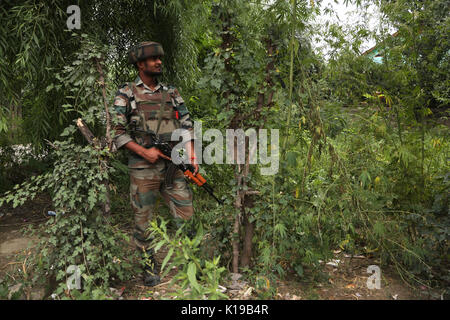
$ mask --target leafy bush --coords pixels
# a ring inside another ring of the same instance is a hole
[[[201,242],[204,240],[205,234],[201,223],[198,225],[195,236],[191,239],[186,235],[183,227],[177,230],[174,235],[168,236],[167,223],[162,217],[159,223],[153,220],[150,227],[151,235],[154,239],[153,246],[156,253],[164,246],[169,250],[163,261],[161,267],[161,278],[164,278],[173,268],[177,268],[177,273],[171,280],[172,285],[176,284],[179,288],[176,293],[177,299],[225,299],[229,297],[220,292],[219,285],[224,276],[225,268],[219,266],[220,256],[208,260],[205,254],[205,244]]]

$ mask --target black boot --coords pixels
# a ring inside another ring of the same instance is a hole
[[[145,266],[144,267],[144,273],[143,277],[144,285],[147,286],[152,287],[159,284],[160,282],[159,272],[159,268],[153,254],[153,250],[147,250],[145,254],[144,255]]]

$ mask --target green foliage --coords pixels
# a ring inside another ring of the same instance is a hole
[[[247,191],[236,181],[237,171],[232,166],[204,165],[208,180],[225,200],[223,208],[213,204],[205,193],[195,189],[197,235],[191,240],[180,230],[169,237],[164,219],[150,228],[157,238],[155,251],[167,246],[169,251],[163,262],[163,275],[177,268],[173,283],[179,285],[178,298],[226,298],[216,290],[232,260],[233,221],[244,213],[254,226],[251,268],[243,269],[254,285],[260,298],[272,298],[276,292],[275,283],[278,278],[293,277],[303,280],[323,281],[319,260],[329,260],[334,249],[380,258],[383,265],[393,266],[406,281],[432,286],[448,285],[448,194],[449,190],[448,127],[435,124],[447,120],[449,44],[448,1],[354,1],[360,5],[376,2],[383,14],[379,25],[394,26],[399,32],[395,38],[386,33],[376,34],[360,25],[350,28],[329,24],[325,36],[333,51],[327,62],[312,49],[313,35],[310,25],[318,10],[309,1],[279,0],[270,2],[218,1],[86,1],[80,4],[83,15],[83,34],[72,34],[62,29],[66,2],[57,0],[55,11],[30,1],[7,1],[0,11],[9,31],[0,34],[0,93],[11,98],[11,106],[0,103],[1,163],[12,163],[11,144],[33,142],[33,147],[61,136],[64,141],[52,142],[55,148],[42,166],[30,165],[37,175],[25,182],[17,176],[23,166],[0,168],[3,192],[9,190],[0,200],[17,206],[46,189],[51,193],[57,217],[48,223],[40,249],[35,280],[47,273],[55,277],[60,298],[109,298],[106,289],[113,279],[128,279],[132,261],[123,253],[127,237],[101,215],[101,207],[106,195],[105,181],[113,182],[120,194],[127,193],[128,177],[120,155],[112,155],[108,150],[84,146],[72,123],[74,118],[82,116],[98,136],[103,136],[105,115],[101,100],[94,61],[99,58],[107,76],[107,95],[111,101],[117,85],[133,78],[136,72],[126,64],[126,51],[136,42],[150,39],[162,42],[165,50],[165,80],[179,86],[195,120],[203,122],[203,128],[276,128],[282,131],[280,170],[276,176],[261,176],[258,165],[251,166],[245,186],[259,193],[246,198],[243,212],[235,207],[237,192]],[[65,293],[66,267],[71,264],[79,265],[83,275],[83,290]],[[374,63],[360,52],[361,41],[374,35],[385,59],[383,64]],[[114,212],[124,212],[129,206],[128,201],[115,196],[112,205]],[[118,215],[117,225],[133,223],[129,217]]]
[[[219,291],[219,284],[223,280],[225,268],[219,266],[220,256],[215,257],[211,260],[206,259],[204,252],[205,243],[202,243],[204,239],[205,234],[201,223],[196,230],[196,235],[191,239],[184,234],[183,228],[178,229],[174,235],[169,236],[167,230],[167,221],[161,218],[159,222],[153,221],[150,226],[151,236],[155,239],[152,245],[157,253],[163,245],[169,250],[161,265],[161,278],[164,278],[173,268],[177,268],[177,274],[171,279],[171,284],[179,287],[176,294],[178,299],[223,299],[229,298]]]
[[[7,192],[0,202],[12,202],[14,207],[23,204],[26,200],[34,198],[37,193],[47,190],[51,193],[54,207],[58,215],[47,222],[40,233],[41,241],[37,248],[33,273],[32,284],[37,283],[46,277],[54,277],[58,285],[55,292],[58,296],[67,293],[66,280],[68,276],[66,272],[68,266],[73,265],[79,266],[83,280],[83,295],[95,294],[95,290],[99,288],[106,290],[110,286],[112,279],[123,280],[130,278],[131,263],[127,248],[128,236],[107,222],[97,204],[105,201],[105,187],[104,182],[110,173],[107,168],[102,167],[102,158],[108,155],[108,151],[94,149],[89,146],[75,145],[71,136],[65,142],[55,142],[54,156],[56,159],[53,170],[39,176],[34,176],[28,181],[16,186],[14,192]]]
[[[53,168],[37,176],[32,176],[29,180],[15,186],[13,190],[7,191],[0,200],[0,204],[12,202],[14,208],[25,203],[28,199],[32,199],[39,193],[46,191],[50,193],[56,217],[49,220],[39,233],[41,240],[37,248],[38,253],[34,258],[33,277],[27,279],[32,285],[42,281],[47,277],[53,278],[57,283],[54,293],[61,298],[83,299],[88,297],[99,298],[103,297],[101,290],[106,291],[114,280],[119,281],[129,279],[132,269],[131,260],[127,248],[129,240],[128,236],[118,229],[104,216],[101,204],[106,201],[106,184],[114,170],[107,162],[112,156],[108,149],[78,144],[76,137],[77,130],[74,125],[70,125],[60,134],[64,141],[56,141],[52,143]],[[69,87],[74,96],[69,96],[68,100],[75,99],[71,107],[83,116],[87,122],[102,125],[104,112],[94,75],[95,71],[92,58],[102,58],[102,51],[84,36],[83,49],[71,66],[67,67],[62,75],[58,75],[59,82],[48,90]],[[83,290],[72,293],[67,288],[66,281],[68,277],[67,268],[72,265],[78,266],[81,272]],[[81,101],[77,102],[78,97]]]
[[[55,72],[64,65],[65,61],[77,47],[71,40],[70,34],[64,30],[64,18],[67,5],[63,6],[64,1],[56,1],[52,7],[33,1],[4,1],[0,10],[1,19],[5,22],[0,33],[0,80],[2,84],[0,92],[3,96],[9,96],[0,105],[0,115],[3,131],[0,135],[7,136],[11,143],[24,143],[32,142],[35,149],[44,149],[44,139],[55,139],[63,127],[68,124],[68,119],[62,114],[59,107],[65,95],[56,95],[46,92],[45,88],[55,80],[54,76]]]
[[[82,12],[82,30],[69,31],[66,26],[66,21],[69,16],[66,12],[67,7],[75,3],[65,0],[58,0],[49,5],[31,0],[12,1],[5,0],[0,9],[0,19],[5,22],[0,28],[0,94],[9,98],[0,103],[0,141],[5,137],[9,144],[31,142],[36,149],[46,149],[45,139],[52,141],[56,139],[65,127],[70,124],[74,116],[70,111],[79,111],[81,107],[87,106],[91,100],[76,90],[83,88],[90,88],[90,82],[97,80],[78,68],[81,76],[68,87],[62,86],[61,76],[79,63],[80,55],[84,50],[81,34],[98,44],[114,46],[107,49],[108,70],[113,80],[110,90],[115,90],[117,86],[135,77],[134,67],[127,64],[128,50],[138,42],[146,40],[160,41],[165,48],[165,80],[190,89],[195,84],[191,81],[196,78],[199,70],[196,66],[198,51],[194,41],[198,34],[202,34],[206,27],[201,22],[209,7],[208,2],[200,0],[192,1],[173,0],[169,1],[82,1],[77,4]]]
[[[107,150],[95,149],[90,146],[82,146],[75,144],[71,135],[66,141],[54,143],[55,147],[54,155],[56,159],[53,170],[39,176],[34,176],[28,181],[16,186],[14,192],[7,192],[0,202],[12,202],[14,207],[23,204],[26,200],[34,198],[37,193],[47,190],[51,193],[54,206],[57,216],[49,220],[40,233],[41,240],[37,248],[38,255],[34,257],[35,261],[32,283],[42,281],[44,275],[54,277],[58,284],[55,293],[61,295],[66,292],[67,267],[71,265],[79,266],[83,280],[83,295],[94,294],[97,288],[108,289],[113,278],[124,280],[129,278],[131,269],[130,257],[126,248],[129,237],[109,223],[105,223],[105,218],[97,204],[105,201],[105,195],[106,191],[104,182],[108,177],[111,169],[103,167],[102,159],[109,154]],[[74,128],[68,128],[67,133],[73,134]]]

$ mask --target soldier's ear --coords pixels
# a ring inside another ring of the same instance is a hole
[[[142,69],[144,69],[145,63],[146,65],[145,60],[140,60],[142,61],[138,61],[136,64],[137,68],[138,71]]]

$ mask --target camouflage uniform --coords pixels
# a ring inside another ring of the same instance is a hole
[[[118,115],[120,123],[115,127],[115,135],[114,139],[117,149],[129,142],[134,141],[147,149],[150,145],[149,137],[145,133],[139,132],[127,131],[126,127],[130,128],[130,123],[134,123],[138,129],[147,131],[151,130],[157,133],[163,141],[170,141],[171,132],[178,128],[185,128],[186,141],[193,139],[193,124],[189,117],[189,113],[177,89],[173,87],[168,87],[160,83],[153,90],[143,83],[139,76],[132,83],[128,83],[119,87],[114,102],[114,108]],[[130,195],[132,207],[135,213],[135,227],[134,238],[137,246],[145,250],[149,244],[147,231],[148,223],[153,215],[159,192],[171,210],[172,216],[187,220],[193,215],[192,196],[192,191],[187,184],[183,174],[180,170],[176,170],[173,187],[169,189],[164,184],[164,178],[167,167],[167,161],[162,159],[153,164],[145,160],[133,152],[129,151],[128,164],[130,179]]]

